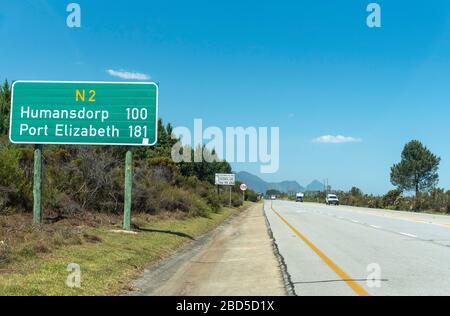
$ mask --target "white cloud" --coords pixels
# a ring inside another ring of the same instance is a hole
[[[318,143],[351,143],[360,142],[363,140],[362,139],[349,136],[337,135],[325,135],[313,139],[313,142]]]
[[[110,76],[116,77],[127,80],[149,80],[150,78],[150,76],[144,73],[132,72],[121,70],[108,69],[107,72]]]

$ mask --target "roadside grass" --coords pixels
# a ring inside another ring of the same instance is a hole
[[[48,250],[44,242],[43,249],[35,249],[36,244],[30,253],[20,253],[20,258],[0,267],[0,295],[54,295],[59,296],[82,295],[116,295],[131,289],[129,283],[140,274],[144,268],[173,253],[180,247],[194,238],[211,230],[217,226],[227,218],[243,209],[229,208],[224,208],[217,213],[212,213],[207,217],[180,218],[168,216],[159,216],[138,215],[132,221],[138,224],[137,234],[132,234],[112,232],[119,227],[110,225],[97,227],[84,227],[80,228],[83,238],[73,244],[63,245],[53,250]],[[81,269],[81,288],[70,288],[65,284],[70,273],[66,268],[71,262],[79,265]],[[250,203],[246,203],[243,207],[248,207]]]

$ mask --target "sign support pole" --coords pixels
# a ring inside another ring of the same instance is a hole
[[[41,224],[41,191],[42,169],[42,145],[37,144],[39,145],[35,145],[34,156],[34,167],[33,190],[33,221],[35,225]]]
[[[131,230],[131,204],[132,182],[132,154],[131,150],[127,150],[126,154],[125,165],[125,171],[124,206],[124,212],[123,229],[129,231]]]

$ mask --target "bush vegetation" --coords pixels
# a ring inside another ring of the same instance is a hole
[[[205,162],[189,162],[175,163],[171,158],[172,147],[178,140],[172,136],[172,126],[164,124],[159,120],[158,143],[155,147],[141,147],[133,148],[133,183],[132,206],[133,212],[156,214],[162,212],[182,212],[194,216],[205,216],[220,209],[221,205],[230,203],[228,190],[216,190],[214,183],[214,173],[231,173],[231,166],[225,161]],[[123,210],[124,159],[127,148],[116,146],[83,146],[45,145],[43,151],[43,178],[42,199],[44,213],[56,216],[66,216],[89,212],[120,214]],[[10,145],[7,140],[11,94],[9,83],[5,81],[0,90],[0,215],[13,213],[30,211],[32,207],[33,145]],[[232,206],[240,206],[243,202],[239,189],[236,185],[232,190]],[[214,151],[210,152],[206,147],[197,149],[208,155],[215,155]],[[197,152],[190,148],[184,148],[194,156]],[[253,198],[253,193],[247,195]]]
[[[446,191],[444,189],[436,187],[439,179],[438,170],[439,164],[441,159],[434,154],[420,142],[416,140],[412,140],[405,145],[401,155],[401,162],[392,165],[390,179],[392,184],[398,188],[392,190],[381,196],[365,194],[358,187],[353,187],[350,191],[346,192],[338,191],[332,193],[337,193],[341,204],[353,206],[375,208],[410,211],[424,211],[440,213],[450,213],[450,190]],[[325,203],[325,192],[308,192],[304,201]],[[295,200],[294,196],[290,194],[289,199]],[[414,192],[414,196],[405,193]]]
[[[444,189],[439,188],[435,188],[428,192],[420,192],[415,196],[404,195],[401,190],[397,189],[392,190],[383,195],[379,196],[368,194],[364,194],[360,189],[353,187],[350,191],[344,192],[340,191],[336,192],[339,197],[340,203],[344,205],[373,208],[409,211],[424,211],[450,214],[450,190],[445,191]],[[321,192],[309,193],[305,198],[305,201],[310,202],[314,202],[325,203],[325,193]]]

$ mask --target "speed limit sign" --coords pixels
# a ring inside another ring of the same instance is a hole
[[[243,183],[243,184],[240,185],[240,190],[244,192],[248,189],[248,186],[247,185]]]

